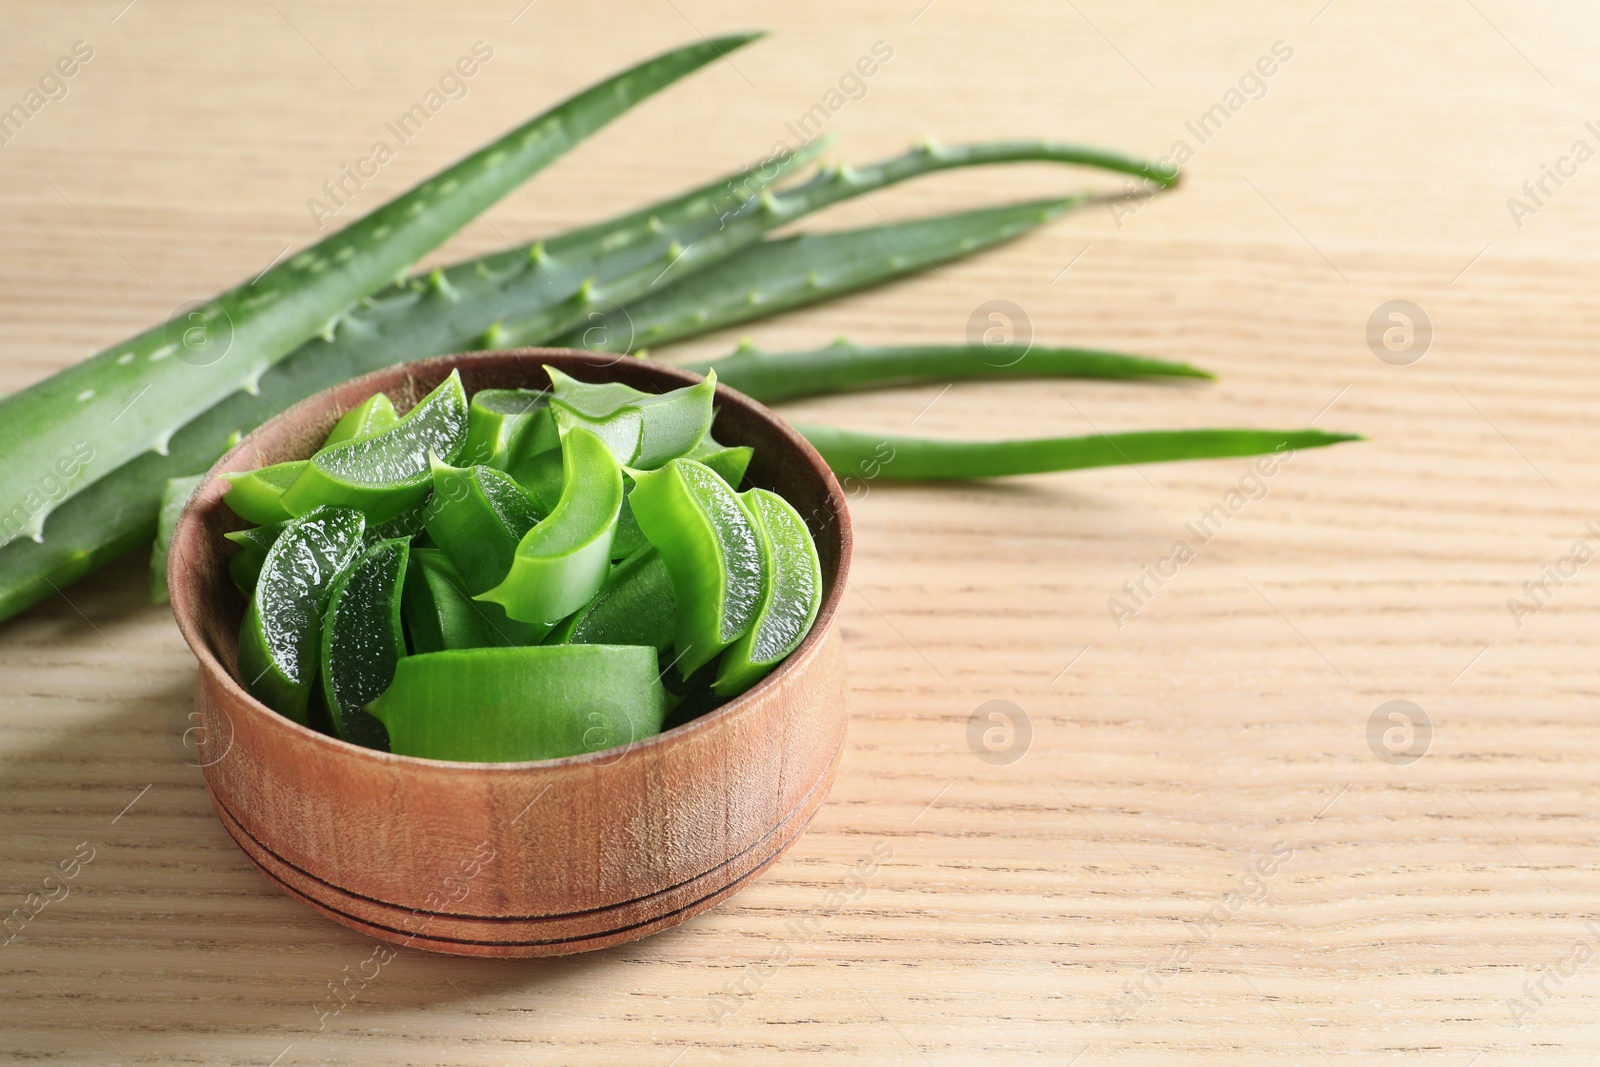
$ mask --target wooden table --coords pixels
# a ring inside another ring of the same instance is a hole
[[[854,508],[860,542],[843,622],[853,676],[851,740],[831,800],[803,840],[748,891],[672,932],[593,956],[506,964],[404,954],[321,1028],[330,984],[369,958],[371,943],[294,903],[256,873],[223,832],[180,745],[195,669],[165,609],[147,605],[143,560],[131,560],[0,627],[0,912],[19,905],[61,861],[86,855],[69,887],[0,952],[0,1060],[86,1063],[727,1063],[1081,1063],[1589,1063],[1600,1054],[1596,834],[1600,667],[1589,648],[1600,616],[1596,355],[1600,165],[1570,158],[1574,141],[1600,148],[1593,11],[1573,0],[1531,8],[1497,0],[1187,4],[887,2],[747,5],[703,0],[627,4],[199,2],[98,0],[80,5],[4,5],[5,106],[82,40],[94,55],[0,152],[0,389],[14,390],[257,270],[318,233],[306,204],[479,39],[494,57],[354,201],[352,216],[576,87],[671,44],[752,24],[780,32],[645,104],[510,198],[441,253],[451,259],[646,201],[761,155],[877,41],[894,55],[828,122],[850,160],[879,159],[914,137],[1054,136],[1159,155],[1188,142],[1187,185],[1131,214],[1096,206],[982,258],[749,330],[763,345],[960,340],[980,303],[1006,298],[1024,309],[1038,342],[1084,343],[1192,360],[1222,375],[1204,387],[1043,382],[925,387],[794,406],[794,417],[931,435],[999,436],[1206,425],[1315,426],[1362,432],[1371,440],[1298,455],[1261,478],[1241,459],[928,488],[875,483]],[[929,179],[829,214],[816,225],[864,224],[1106,181],[1037,167]],[[1433,336],[1372,346],[1368,319],[1395,299],[1420,307]],[[1026,714],[984,741],[989,701],[1010,701]],[[737,339],[729,333],[675,351],[714,355]]]

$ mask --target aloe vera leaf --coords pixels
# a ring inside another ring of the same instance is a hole
[[[646,542],[638,550],[613,567],[602,588],[589,603],[570,616],[545,639],[546,644],[590,644],[647,645],[662,652],[673,643],[676,632],[676,605],[670,577],[658,552]]]
[[[588,644],[451,650],[401,658],[389,689],[366,708],[387,726],[393,753],[445,760],[498,762],[558,758],[617,747],[659,733],[666,714],[666,697],[658,674],[655,650],[647,647]]]
[[[713,470],[695,460],[678,459],[655,471],[632,472],[636,483],[630,499],[641,529],[663,559],[671,579],[677,607],[676,655],[680,676],[687,678],[745,632],[754,620],[766,579],[761,567],[758,531],[740,499]]]
[[[178,519],[192,494],[203,478],[204,474],[167,480],[161,499],[157,535],[152,547],[149,571],[150,596],[152,604],[164,604],[170,600],[166,578],[169,545]]]
[[[749,630],[722,653],[713,687],[720,696],[732,697],[750,688],[799,646],[819,613],[822,597],[822,580],[819,556],[803,519],[787,501],[773,493],[756,487],[740,495],[760,534],[763,570],[768,574],[756,618]]]
[[[632,263],[661,257],[660,249],[703,229],[715,229],[730,204],[788,176],[824,146],[821,140],[784,158],[728,175],[667,200],[521,248],[470,261],[392,286],[351,309],[340,321],[331,339],[315,338],[262,375],[258,393],[236,392],[173,434],[167,455],[148,451],[61,504],[51,513],[43,543],[23,538],[0,547],[0,621],[11,616],[148,542],[154,531],[160,494],[166,480],[210,465],[244,433],[302,399],[349,378],[400,362],[462,350],[511,307],[530,308],[569,297],[586,279],[632,268]],[[93,450],[83,441],[84,457]]]
[[[733,489],[738,490],[753,456],[753,449],[747,446],[723,446],[713,441],[703,442],[703,446],[690,453],[689,457],[705,464],[718,474]]]
[[[448,648],[511,647],[537,643],[545,633],[545,629],[509,620],[498,606],[474,601],[466,590],[467,583],[439,548],[416,547],[412,550],[410,565],[402,597],[402,612],[413,653],[440,651]]]
[[[1357,435],[1314,430],[1205,429],[1131,432],[1070,437],[991,441],[957,441],[862,433],[814,425],[796,426],[836,473],[893,480],[964,480],[1142,463],[1254,455],[1320,447],[1363,438]]]
[[[507,573],[498,585],[475,596],[476,600],[501,605],[512,619],[552,626],[587,603],[603,585],[609,569],[611,546],[623,497],[622,472],[606,443],[585,428],[575,427],[562,434],[564,486],[556,507],[521,538]]]
[[[391,538],[372,545],[337,579],[330,592],[322,629],[319,666],[322,693],[335,734],[344,741],[387,751],[388,741],[383,725],[362,709],[389,686],[399,659],[406,653],[401,620],[401,594],[409,557],[409,541]]]
[[[393,286],[348,311],[329,339],[315,338],[262,376],[258,395],[237,392],[172,435],[168,455],[148,452],[56,507],[43,544],[23,539],[0,548],[0,619],[5,619],[147,541],[153,531],[160,490],[167,479],[209,464],[227,449],[229,435],[249,430],[299,400],[350,377],[399,362],[466,348],[497,319],[514,310],[523,314],[575,297],[591,277],[600,285],[665,259],[674,245],[694,246],[696,234],[718,231],[738,205],[791,174],[825,146],[822,138],[789,156],[727,176],[660,203],[539,242],[465,263]],[[922,150],[877,167],[910,177],[907,165],[945,170],[952,148],[937,156]],[[903,274],[894,248],[886,256],[891,273],[813,295],[818,300]],[[1036,146],[1031,152],[988,149],[988,162],[1009,151],[1016,162],[1045,157],[1050,149]],[[803,258],[770,260],[762,257],[775,270],[787,263],[805,277],[811,269]],[[673,282],[698,259],[675,265],[666,282]],[[723,325],[708,319],[681,337]],[[810,203],[834,202],[812,190]],[[506,338],[488,337],[484,343],[505,343]]]
[[[224,537],[239,546],[239,550],[229,560],[229,573],[236,586],[247,595],[253,592],[266,557],[285,523],[274,523],[226,533]]]
[[[239,656],[239,677],[248,691],[274,710],[304,725],[309,722],[308,703],[317,669],[323,619],[329,596],[337,579],[362,553],[365,522],[359,511],[331,506],[317,510],[287,524],[269,550],[241,626]]]
[[[324,448],[386,429],[396,423],[399,418],[388,396],[380,391],[344,414],[322,443]]]
[[[1022,162],[1047,162],[1085,165],[1145,177],[1154,191],[1177,183],[1177,171],[1165,171],[1159,165],[1112,152],[1057,142],[1018,140],[943,147],[928,141],[890,160],[857,168],[846,165],[827,167],[807,183],[747,201],[714,231],[693,242],[671,246],[665,266],[656,263],[584,288],[569,301],[507,319],[494,334],[496,344],[533,345],[570,330],[571,346],[620,351],[615,334],[628,332],[622,322],[612,323],[610,309],[634,300],[657,288],[664,278],[671,284],[721,261],[759,240],[765,233],[830,205],[930,173],[952,169]],[[584,322],[600,322],[600,327],[584,328]]]
[[[552,367],[544,367],[552,382],[552,407],[557,425],[563,432],[580,426],[594,433],[607,444],[620,464],[651,470],[694,449],[709,429],[713,417],[712,405],[717,379],[713,370],[699,383],[658,394],[641,391],[620,383],[587,383],[576,380]]]
[[[305,471],[309,461],[297,460],[274,464],[249,471],[226,473],[221,476],[231,487],[224,493],[224,502],[241,518],[248,522],[264,525],[285,521],[293,516],[283,505],[283,494]]]
[[[820,349],[783,352],[764,351],[744,341],[734,353],[716,360],[681,365],[684,369],[703,374],[715,369],[723,383],[767,404],[814,396],[936,381],[1047,377],[1110,379],[1173,377],[1211,380],[1215,375],[1185,363],[1163,361],[1093,349],[1034,346],[1027,348],[987,348],[981,345],[916,345],[885,347],[861,346],[842,339]]]
[[[146,451],[167,452],[172,435],[184,424],[239,389],[255,389],[264,372],[320,331],[327,331],[350,305],[380,288],[522,182],[635,103],[755,36],[747,34],[699,42],[641,63],[571,97],[322,241],[203,305],[1,400],[0,546],[24,534],[39,540],[48,514],[65,499]],[[60,495],[41,494],[38,478],[83,441],[92,443],[92,453]]]
[[[631,336],[600,346],[601,351],[621,351],[667,343],[816,302],[913,274],[1014,238],[1089,200],[1087,194],[1065,198],[1027,202],[833,233],[808,233],[760,242],[710,268],[624,307],[631,326]],[[547,342],[558,346],[578,344],[582,335],[566,334]]]
[[[290,515],[299,515],[324,505],[351,506],[363,512],[369,523],[386,523],[424,502],[433,486],[430,456],[454,461],[466,443],[468,403],[458,370],[453,372],[395,424],[370,436],[343,441],[318,451],[283,494],[280,502]]]
[[[510,461],[512,447],[521,437],[538,438],[543,429],[543,444],[553,448],[560,443],[548,413],[548,391],[516,389],[482,389],[473,395],[469,409],[468,436],[460,460],[465,466],[486,465],[504,471]]]
[[[521,539],[541,518],[538,508],[529,493],[503,472],[481,465],[469,468],[453,467],[436,459],[432,466],[433,490],[425,526],[434,543],[445,552],[466,583],[468,594],[485,592],[503,579],[511,566]]]

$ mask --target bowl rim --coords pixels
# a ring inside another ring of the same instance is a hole
[[[612,765],[637,748],[648,749],[679,742],[729,721],[779,685],[782,679],[815,655],[833,627],[848,579],[853,550],[853,530],[847,499],[835,475],[811,443],[790,424],[758,401],[719,382],[713,401],[744,408],[788,439],[808,462],[809,471],[822,480],[833,521],[839,526],[839,557],[832,583],[824,582],[823,601],[812,626],[798,647],[753,687],[710,712],[665,731],[612,748],[553,759],[499,762],[446,760],[399,754],[359,746],[294,721],[255,698],[220,660],[203,633],[198,619],[199,575],[183,564],[187,554],[181,550],[189,540],[204,537],[200,511],[225,506],[220,498],[202,505],[201,500],[220,478],[219,471],[252,446],[260,433],[329,401],[330,395],[401,375],[403,380],[416,368],[448,372],[475,362],[510,360],[515,366],[552,357],[575,361],[600,371],[626,360],[665,375],[671,388],[703,382],[704,376],[673,365],[632,356],[565,348],[528,347],[456,353],[399,363],[342,381],[307,397],[257,426],[214,462],[187,501],[174,528],[167,575],[172,610],[179,629],[200,667],[225,691],[235,707],[253,716],[266,716],[273,727],[286,728],[306,743],[332,745],[332,754],[426,768],[511,774],[529,771]],[[366,395],[384,390],[375,383]]]

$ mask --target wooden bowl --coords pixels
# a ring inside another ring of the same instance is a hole
[[[703,717],[622,748],[556,760],[512,763],[460,763],[401,756],[357,747],[292,722],[248,695],[237,678],[238,634],[246,602],[226,573],[231,547],[222,534],[244,526],[223,503],[221,474],[309,456],[344,412],[381,389],[403,412],[457,368],[469,393],[488,387],[546,387],[545,363],[583,381],[617,380],[651,392],[679,387],[700,379],[664,364],[568,350],[524,349],[433,358],[369,374],[309,398],[257,429],[214,466],[178,522],[168,567],[173,611],[198,661],[198,750],[208,792],[224,826],[252,862],[291,894],[339,922],[384,940],[443,953],[486,956],[543,956],[587,951],[642,937],[682,922],[738,890],[794,842],[827,796],[841,752],[847,722],[845,668],[835,614],[845,586],[852,545],[850,520],[839,485],[811,445],[761,405],[723,386],[717,389],[715,433],[722,442],[755,447],[747,482],[778,491],[808,518],[821,558],[825,597],[815,625],[798,650],[752,690]]]

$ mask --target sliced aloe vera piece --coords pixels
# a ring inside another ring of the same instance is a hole
[[[418,654],[458,648],[511,647],[535,643],[541,633],[540,628],[507,619],[499,606],[477,602],[467,593],[465,581],[441,549],[430,547],[413,547],[402,599],[402,612],[411,651]]]
[[[366,708],[386,725],[392,753],[446,760],[496,762],[558,758],[609,749],[659,733],[666,713],[666,696],[658,675],[656,651],[646,646],[544,645],[531,647],[452,650],[402,658],[389,688]]]
[[[512,619],[552,625],[583,606],[602,588],[609,568],[611,546],[623,497],[622,472],[606,443],[584,428],[572,428],[562,435],[564,486],[557,506],[521,539],[505,580],[475,598],[501,605]]]
[[[239,551],[229,560],[229,573],[236,586],[247,595],[253,592],[267,554],[283,528],[284,523],[274,523],[225,534],[226,538],[239,546]]]
[[[781,496],[756,487],[740,495],[761,536],[762,565],[768,579],[752,627],[723,652],[713,687],[721,696],[732,697],[751,687],[798,647],[815,620],[822,601],[822,578],[819,558],[811,536],[801,516]]]
[[[393,426],[399,418],[388,396],[383,393],[376,393],[346,413],[335,426],[323,443],[324,448],[349,440],[370,435]]]
[[[282,522],[292,517],[282,502],[282,496],[307,468],[308,461],[298,460],[263,467],[252,471],[227,473],[221,476],[231,485],[224,495],[224,502],[240,517],[249,522],[264,525]]]
[[[330,593],[322,631],[320,666],[322,693],[335,734],[344,741],[386,751],[389,745],[384,725],[363,710],[364,705],[382,693],[392,680],[397,663],[406,652],[401,620],[401,596],[409,555],[409,542],[399,538],[382,541],[367,548],[354,564],[340,575]]]
[[[660,394],[646,393],[621,383],[584,383],[553,368],[545,367],[553,383],[551,407],[557,426],[564,430],[578,425],[598,435],[611,449],[620,464],[641,469],[653,469],[672,459],[689,454],[709,431],[716,377],[711,371],[701,383]]]
[[[149,569],[149,583],[151,602],[155,604],[169,603],[166,575],[170,543],[179,517],[195,489],[203,479],[204,474],[190,477],[169,479],[163,489],[158,517],[157,534],[152,547]]]
[[[506,577],[520,542],[542,517],[534,499],[508,475],[484,465],[461,469],[435,459],[432,468],[434,491],[426,510],[425,527],[435,544],[444,551],[466,582],[469,593],[475,595],[493,587]]]
[[[432,486],[430,454],[453,462],[464,446],[469,408],[458,372],[454,372],[394,425],[370,435],[342,442],[318,451],[282,497],[283,508],[296,516],[322,505],[350,507],[362,511],[370,523],[386,523],[425,500]]]
[[[728,446],[716,441],[709,431],[687,458],[698,460],[712,468],[731,488],[738,489],[753,457],[753,449],[747,446]]]
[[[286,524],[267,554],[249,604],[240,635],[239,668],[244,687],[270,707],[303,725],[308,722],[308,702],[317,668],[323,617],[335,580],[360,556],[365,522],[361,513],[350,508],[320,508]]]
[[[545,644],[592,644],[647,645],[661,651],[672,645],[676,632],[676,603],[670,577],[658,552],[647,543],[643,548],[612,568],[604,586],[592,600],[562,623],[546,640]]]
[[[549,391],[514,389],[484,389],[473,395],[469,410],[467,441],[460,458],[463,465],[487,465],[506,471],[511,461],[513,446],[540,451],[559,447],[559,439],[548,411]]]
[[[679,673],[686,678],[750,629],[764,595],[759,535],[738,496],[709,466],[694,460],[676,459],[656,471],[631,471],[636,483],[630,498],[639,526],[662,557],[671,579],[677,603],[676,660]]]
[[[688,457],[703,462],[737,490],[753,456],[753,449],[745,446],[727,447],[716,443],[708,434]],[[632,477],[624,476],[625,495],[611,552],[613,561],[628,558],[649,544],[633,513],[629,499],[633,485]]]
[[[522,538],[538,523],[541,513],[532,497],[506,474],[487,466],[457,468],[436,461],[433,467],[434,491],[427,508],[425,527],[434,544],[443,551],[462,580],[465,596],[475,596],[492,588],[506,578]],[[480,642],[484,644],[533,644],[545,635],[547,626],[509,618],[499,603],[478,603],[472,607],[494,639]]]

